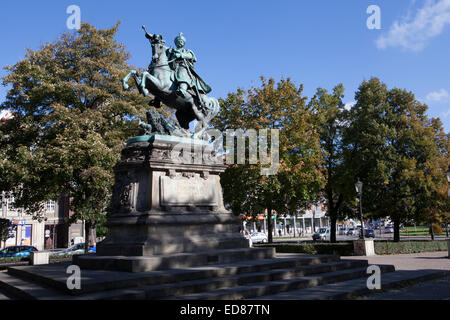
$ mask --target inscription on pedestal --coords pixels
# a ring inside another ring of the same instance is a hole
[[[188,206],[192,205],[197,206],[218,206],[218,200],[215,181],[211,179],[206,180],[200,177],[188,178],[181,177],[171,178],[167,176],[160,177],[161,203],[162,206]]]

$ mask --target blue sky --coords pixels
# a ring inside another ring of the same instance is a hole
[[[17,1],[2,1],[0,13],[1,46],[0,55],[0,66],[11,65],[24,57],[25,48],[38,49],[41,44],[53,41],[63,32],[67,32],[66,21],[69,16],[66,12],[68,6],[74,4],[80,6],[82,19],[100,28],[110,27],[120,19],[122,23],[117,37],[118,41],[125,44],[132,57],[128,63],[141,67],[148,66],[151,51],[140,27],[145,24],[149,32],[162,34],[170,46],[179,32],[183,32],[187,40],[186,47],[194,51],[198,59],[196,70],[213,88],[212,96],[223,97],[240,87],[245,89],[260,84],[259,77],[290,78],[297,84],[303,83],[305,96],[311,97],[318,86],[329,89],[342,81],[346,89],[345,102],[351,104],[354,100],[354,94],[362,80],[377,76],[391,88],[398,87],[413,91],[419,100],[428,104],[430,116],[442,118],[446,132],[450,131],[450,0],[348,0],[344,1],[324,0],[283,0],[171,1],[111,1],[103,0],[89,1],[81,0]],[[366,21],[372,15],[365,12],[370,5],[377,5],[381,11],[381,29],[367,29]],[[0,102],[4,100],[8,88],[0,87]]]

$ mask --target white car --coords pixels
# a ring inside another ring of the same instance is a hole
[[[330,229],[328,228],[320,228],[319,231],[320,232],[314,233],[312,237],[314,241],[318,240],[325,241],[329,241],[330,239]]]
[[[385,233],[394,233],[394,231],[393,227],[389,226],[386,226],[384,232]]]
[[[84,254],[85,252],[85,244],[83,243],[79,243],[62,251],[61,251],[53,253],[51,254],[57,256],[70,255],[75,255]]]
[[[268,238],[266,234],[261,232],[255,232],[250,235],[250,240],[251,238],[252,243],[266,243],[268,242]]]

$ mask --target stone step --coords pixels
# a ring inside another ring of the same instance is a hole
[[[118,299],[122,300],[135,299],[159,299],[189,294],[206,292],[223,288],[233,288],[254,283],[269,282],[296,278],[314,274],[318,274],[348,269],[360,268],[367,265],[367,261],[356,260],[352,261],[333,262],[316,265],[299,266],[290,268],[269,270],[215,278],[209,278],[158,285],[148,286],[122,290],[114,290],[80,296],[81,299]]]
[[[11,299],[14,298],[22,300],[39,300],[43,299],[54,300],[65,300],[70,299],[70,296],[63,295],[58,291],[54,289],[47,286],[29,281],[15,277],[1,271],[0,276],[0,289],[5,292],[6,296]]]
[[[5,294],[1,292],[0,293],[0,301],[4,301],[13,300],[12,298]]]
[[[71,295],[77,295],[102,291],[122,289],[141,286],[160,285],[178,282],[226,277],[243,274],[263,272],[277,269],[296,268],[304,266],[311,266],[315,268],[320,268],[323,264],[337,262],[341,261],[339,256],[331,255],[321,255],[321,256],[302,254],[278,254],[277,258],[251,261],[243,261],[227,264],[221,264],[197,267],[140,273],[132,273],[116,271],[86,270],[82,270],[81,275],[81,290],[68,290],[66,284],[68,274],[65,272],[69,264],[18,267],[12,267],[7,270],[9,274],[20,278],[39,283],[43,283]],[[367,261],[363,260],[361,264],[367,264]]]
[[[320,286],[331,283],[341,282],[353,279],[361,278],[367,276],[367,267],[343,270],[316,275],[305,276],[298,278],[273,281],[249,284],[231,288],[223,288],[202,293],[191,294],[167,298],[169,300],[229,300],[254,299],[257,297],[271,295],[278,293],[312,287]],[[395,271],[395,267],[388,265],[379,265],[383,274]]]
[[[109,256],[87,255],[74,256],[73,263],[79,265],[81,269],[100,270],[112,270],[130,272],[144,272],[173,269],[185,268],[215,264],[223,264],[246,260],[258,260],[275,258],[275,248],[239,248],[237,249],[214,250],[192,253],[184,253],[148,256]]]
[[[324,285],[322,286],[290,291],[277,294],[264,296],[257,298],[257,300],[327,300],[352,299],[362,295],[370,295],[381,291],[379,290],[371,290],[367,288],[367,277]],[[383,274],[381,278],[381,290],[385,290],[427,281],[443,277],[450,275],[450,271],[444,270],[402,270]]]

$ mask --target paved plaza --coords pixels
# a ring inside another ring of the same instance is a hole
[[[397,272],[429,272],[441,270],[450,272],[450,259],[448,259],[448,252],[431,252],[411,254],[389,255],[366,257],[342,257],[342,259],[367,259],[370,264],[384,264],[388,263],[394,265]],[[397,289],[391,289],[386,292],[378,293],[368,296],[357,298],[365,300],[450,300],[450,276],[440,278]]]

